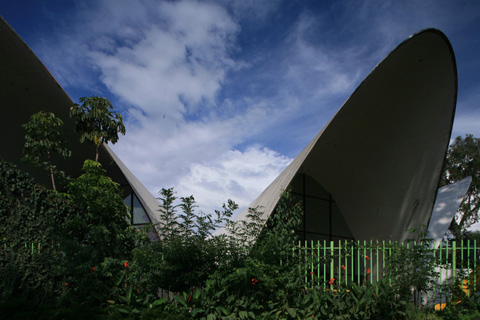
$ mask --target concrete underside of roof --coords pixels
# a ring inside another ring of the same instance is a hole
[[[332,119],[282,173],[249,207],[261,206],[266,217],[273,213],[282,191],[288,187],[296,176],[304,173],[316,180],[334,199],[351,233],[356,240],[404,240],[410,236],[407,230],[416,226],[428,224],[434,204],[444,159],[448,147],[456,105],[457,83],[456,63],[451,45],[445,35],[438,30],[428,29],[417,34],[404,41],[381,62],[365,79]],[[236,219],[245,219],[248,211],[243,211]]]

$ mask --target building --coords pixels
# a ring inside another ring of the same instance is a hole
[[[457,75],[455,57],[450,43],[443,33],[434,29],[427,29],[408,38],[389,54],[365,79],[330,121],[280,175],[249,207],[261,207],[267,217],[272,214],[283,190],[289,187],[304,207],[304,220],[298,231],[303,240],[341,240],[345,239],[366,240],[404,240],[410,237],[408,229],[422,225],[428,226],[436,198],[444,159],[448,148],[455,113],[457,90]],[[451,217],[435,227],[446,231],[460,203],[442,214]],[[248,210],[244,210],[236,219],[245,219]]]
[[[408,235],[407,229],[421,224],[428,225],[434,206],[444,158],[448,147],[455,111],[457,88],[457,73],[453,50],[446,36],[438,30],[428,29],[412,36],[397,47],[371,72],[331,120],[271,185],[252,203],[251,207],[261,206],[267,217],[273,214],[281,192],[290,186],[305,208],[305,217],[298,231],[304,240],[326,240],[349,239],[362,240],[379,239],[404,240]],[[54,113],[64,121],[66,137],[72,149],[72,159],[59,162],[59,168],[72,176],[79,176],[83,160],[93,155],[93,147],[80,144],[68,111],[72,101],[36,56],[4,20],[0,18],[0,126],[4,132],[0,137],[0,156],[26,170],[31,170],[20,162],[25,135],[20,125],[26,123],[30,115],[41,110]],[[103,145],[99,160],[111,177],[121,185],[126,201],[133,209],[133,224],[139,225],[149,222],[158,223],[158,202],[109,148]],[[44,181],[48,178],[31,171],[36,178]],[[237,219],[246,219],[246,211],[239,214]],[[454,216],[450,209],[445,215]]]
[[[0,156],[5,160],[15,164],[20,168],[30,173],[36,180],[48,185],[48,176],[43,172],[33,169],[21,162],[25,133],[21,125],[27,122],[31,115],[39,111],[52,112],[64,122],[64,133],[72,152],[71,158],[66,161],[60,158],[55,162],[59,168],[72,177],[80,175],[84,159],[93,159],[94,151],[94,146],[79,143],[79,134],[74,132],[75,122],[69,117],[69,111],[74,102],[69,97],[37,57],[8,24],[0,16],[0,126],[3,132],[0,138]],[[155,198],[117,157],[109,147],[104,145],[100,151],[99,160],[106,171],[115,181],[119,183],[127,204],[132,208],[132,224],[139,225],[158,222],[158,202]]]

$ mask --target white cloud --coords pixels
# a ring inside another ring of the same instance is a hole
[[[191,192],[198,201],[202,203],[202,209],[208,213],[219,207],[229,199],[225,195],[232,195],[232,199],[241,207],[239,211],[248,206],[252,200],[256,198],[283,170],[292,160],[270,149],[257,146],[247,148],[244,152],[237,150],[231,150],[226,152],[212,162],[198,163],[193,164],[189,173],[180,178],[177,190],[183,196],[188,196]]]
[[[215,98],[227,70],[235,64],[229,57],[229,50],[233,45],[238,26],[223,8],[213,4],[193,1],[182,1],[178,2],[160,2],[149,9],[157,12],[157,20],[147,25],[138,25],[134,31],[131,26],[120,34],[115,30],[95,28],[103,41],[99,46],[90,48],[89,53],[92,62],[99,71],[101,80],[110,91],[128,103],[141,109],[150,116],[157,117],[168,114],[170,119],[181,120],[184,114],[195,111],[199,103],[205,101],[212,106],[215,102]],[[117,10],[114,12],[118,16],[115,20],[125,16],[128,25],[129,12]],[[147,14],[145,10],[140,10],[137,19]],[[134,33],[141,34],[132,40]],[[123,28],[125,23],[119,22]],[[148,14],[144,19],[148,20]]]
[[[188,193],[196,196],[202,209],[207,205],[209,209],[213,200],[203,196],[198,197],[197,193],[205,194],[199,189],[202,184],[198,181],[187,178],[202,168],[206,168],[205,175],[211,175],[210,184],[220,175],[214,173],[216,169],[222,171],[223,179],[236,180],[244,189],[249,187],[242,185],[241,173],[247,174],[248,170],[230,171],[223,170],[221,161],[226,160],[225,155],[235,150],[234,155],[246,153],[242,158],[244,168],[253,167],[261,168],[268,165],[261,161],[270,159],[272,167],[282,167],[277,161],[284,157],[268,149],[261,150],[269,157],[260,157],[252,151],[260,147],[247,148],[243,152],[235,149],[235,145],[242,142],[245,138],[256,134],[262,130],[262,126],[271,121],[275,121],[275,116],[265,112],[265,105],[261,103],[251,106],[243,114],[226,117],[213,116],[206,121],[182,121],[177,123],[169,122],[167,115],[165,119],[150,118],[134,110],[135,116],[139,121],[140,125],[127,128],[127,133],[113,149],[138,178],[142,181],[151,192],[155,193],[162,188],[177,187],[181,184],[182,194]],[[251,195],[255,193],[258,187],[267,186],[259,182],[253,192],[236,194],[240,189],[223,187],[223,180],[219,178],[218,182],[219,190],[223,192],[215,195],[218,199],[232,199],[244,203],[254,200],[245,198],[245,194]],[[212,188],[208,184],[204,184],[206,189]],[[202,199],[207,199],[209,203],[204,203]],[[232,156],[228,156],[228,160],[232,161]],[[218,204],[222,204],[222,200],[217,200]],[[203,180],[207,181],[206,176],[202,176]]]

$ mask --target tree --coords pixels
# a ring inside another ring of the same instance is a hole
[[[442,178],[442,185],[450,184],[470,176],[472,177],[472,181],[465,197],[456,214],[456,218],[452,220],[449,229],[458,240],[467,228],[480,220],[478,213],[480,204],[480,139],[475,137],[471,134],[467,134],[464,139],[459,135],[449,147],[445,161]]]
[[[88,97],[83,97],[79,99],[81,105],[75,103],[70,110],[70,116],[76,119],[76,125],[75,130],[81,133],[80,140],[82,143],[86,141],[96,145],[96,152],[95,161],[98,161],[98,150],[101,143],[105,143],[112,142],[114,145],[119,139],[118,133],[125,135],[126,130],[124,125],[122,116],[118,113],[114,111],[111,103],[107,98],[95,96]]]
[[[71,154],[66,142],[63,137],[63,122],[52,113],[44,112],[41,111],[31,116],[28,123],[21,125],[27,132],[25,139],[25,143],[23,151],[25,155],[23,159],[28,163],[30,163],[36,166],[42,166],[50,172],[51,180],[53,189],[56,190],[54,174],[58,172],[52,162],[52,156],[56,153],[68,158]],[[40,162],[40,157],[46,156],[47,160],[46,162]]]
[[[65,282],[69,283],[69,293],[72,302],[84,305],[96,306],[110,299],[116,300],[116,296],[126,289],[124,283],[128,266],[137,238],[134,228],[128,224],[130,220],[128,210],[120,194],[119,185],[106,175],[106,171],[102,168],[101,164],[92,160],[85,160],[83,168],[83,174],[69,183],[67,194],[75,209],[75,214],[56,231],[62,236],[60,247],[64,255],[61,267],[65,278]]]

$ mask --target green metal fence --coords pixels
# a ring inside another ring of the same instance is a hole
[[[36,243],[26,243],[20,248],[15,248],[14,250],[24,249],[31,253],[32,254],[38,254],[41,252],[42,246],[40,243],[34,244]],[[6,253],[9,251],[7,250],[12,250],[5,242],[3,245],[3,252],[6,256]]]
[[[298,265],[305,278],[305,285],[310,288],[327,289],[334,289],[340,285],[362,284],[366,282],[373,283],[383,279],[394,284],[402,279],[408,282],[408,277],[412,277],[412,293],[416,300],[423,305],[427,305],[437,308],[442,308],[446,302],[456,299],[452,297],[452,287],[464,292],[468,297],[480,290],[479,267],[477,263],[479,252],[476,241],[447,241],[439,243],[429,242],[408,242],[404,243],[379,241],[300,241],[293,250],[293,257],[298,260]],[[414,287],[421,282],[423,286]],[[421,276],[426,280],[422,282]]]

